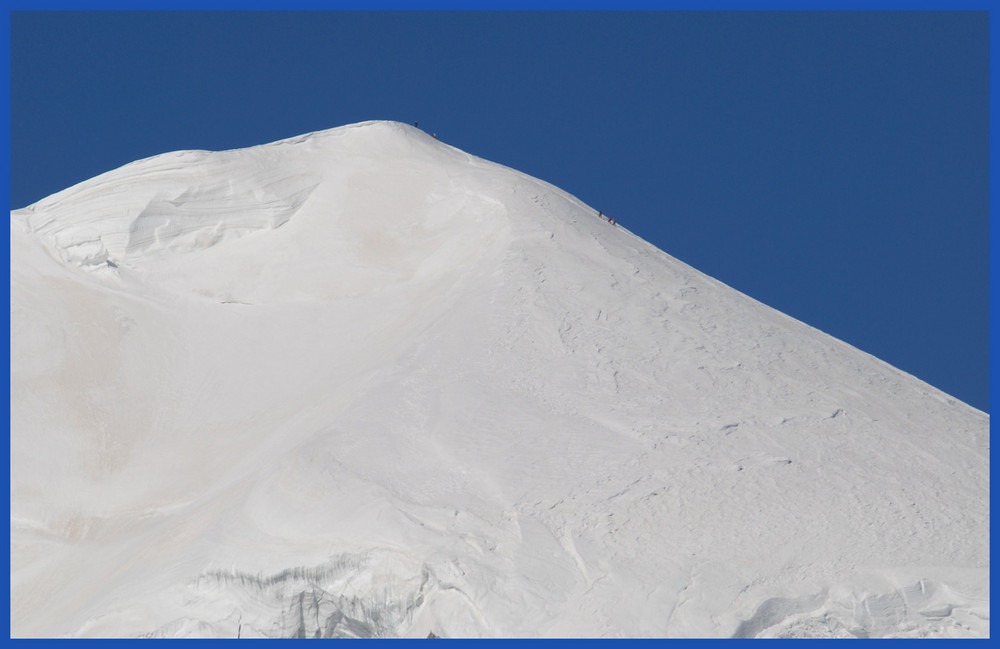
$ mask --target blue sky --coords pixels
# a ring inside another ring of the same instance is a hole
[[[414,122],[454,146],[549,181],[618,219],[619,223],[680,260],[779,310],[881,358],[980,409],[989,411],[989,26],[986,12],[421,12],[18,12],[11,15],[11,208],[19,207],[129,161],[172,150],[237,148],[374,118]]]

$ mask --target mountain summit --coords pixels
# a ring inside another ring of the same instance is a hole
[[[552,185],[459,151],[406,124],[366,122],[236,151],[170,153],[134,162],[11,213],[11,632],[13,636],[152,637],[844,637],[987,636],[989,632],[989,416],[864,353],[769,308],[666,255]]]

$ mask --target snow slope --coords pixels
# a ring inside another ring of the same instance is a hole
[[[989,632],[989,417],[899,370],[742,295],[597,217],[596,211],[551,185],[461,152],[405,124],[366,122],[238,151],[170,153],[132,163],[11,213],[11,634],[16,637],[336,636],[669,637],[987,636]]]

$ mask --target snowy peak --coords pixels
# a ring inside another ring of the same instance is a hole
[[[91,269],[140,263],[144,257],[201,250],[257,232],[273,230],[287,223],[300,209],[318,185],[341,170],[337,165],[350,157],[375,156],[418,157],[421,150],[433,146],[421,131],[397,123],[371,122],[365,124],[326,131],[243,150],[220,152],[184,151],[160,155],[130,164],[77,185],[16,213],[24,219],[25,227],[44,236],[68,263]]]
[[[280,299],[285,281],[291,294],[303,273],[335,271],[339,276],[328,295],[355,295],[401,279],[435,275],[457,267],[466,256],[483,254],[508,228],[502,200],[513,188],[489,178],[499,167],[464,154],[409,126],[390,122],[370,122],[311,134],[249,149],[221,152],[185,151],[152,157],[99,176],[14,213],[14,221],[39,236],[68,266],[97,273],[109,281],[124,277],[173,286],[171,290],[217,295],[220,280],[229,285],[226,299],[244,301]],[[242,287],[247,276],[268,276],[267,286]],[[256,295],[239,296],[243,287]],[[211,267],[211,272],[197,273],[201,266]],[[198,260],[185,255],[199,251]]]
[[[12,213],[11,314],[11,611],[13,636],[456,637],[611,636],[685,637],[989,635],[989,418],[895,368],[761,304],[657,250],[557,187],[452,148],[407,125],[370,121],[237,151],[171,153],[132,163]]]

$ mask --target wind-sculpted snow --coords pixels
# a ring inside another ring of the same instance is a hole
[[[651,246],[552,185],[463,153],[402,123],[370,122],[237,151],[167,153],[110,172],[11,214],[11,612],[13,636],[130,637],[867,637],[986,636],[989,632],[989,417],[906,374],[732,290]]]
[[[989,618],[988,600],[970,601],[940,585],[922,579],[906,586],[881,585],[885,592],[874,594],[851,592],[839,587],[835,593],[825,590],[814,595],[795,598],[773,598],[763,602],[751,618],[741,623],[734,634],[734,638],[807,638],[811,637],[834,638],[862,638],[881,637],[904,638],[927,637],[966,637],[974,635]],[[958,610],[947,602],[964,601]]]
[[[112,267],[137,263],[157,252],[200,250],[254,232],[280,227],[290,219],[309,195],[317,182],[308,175],[285,175],[277,168],[246,178],[239,156],[212,157],[206,152],[182,152],[141,161],[101,176],[43,201],[25,211],[27,227],[47,239],[66,262],[85,267]],[[135,191],[137,177],[142,178],[143,192]]]

